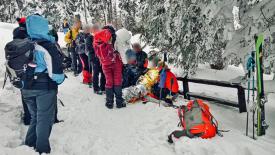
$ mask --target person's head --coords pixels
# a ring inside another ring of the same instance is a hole
[[[75,29],[79,30],[80,29],[81,29],[82,24],[80,20],[75,20],[74,23],[74,25],[73,25]]]
[[[67,19],[66,18],[62,21],[65,23],[67,23]]]
[[[99,25],[95,23],[95,24],[92,25],[90,31],[90,33],[94,34],[100,30],[100,26]]]
[[[19,25],[19,27],[26,27],[26,18],[24,17],[20,17],[22,18],[18,18],[16,19]]]
[[[154,53],[150,56],[149,57],[149,62],[148,67],[150,68],[154,68],[158,66],[160,61],[162,60],[160,59],[155,51],[151,51],[150,53]]]
[[[83,32],[87,34],[90,33],[91,29],[92,26],[89,24],[85,24],[83,27]]]
[[[126,56],[127,64],[136,64],[136,55],[135,51],[131,50],[133,49],[128,49],[125,54]]]
[[[132,46],[134,51],[137,52],[141,52],[142,50],[141,45],[138,43],[134,43]]]

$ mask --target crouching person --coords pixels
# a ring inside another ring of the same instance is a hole
[[[63,73],[62,66],[62,57],[57,47],[56,47],[54,38],[48,34],[49,32],[48,25],[48,21],[44,18],[38,15],[32,15],[27,17],[26,25],[28,34],[31,40],[35,41],[35,48],[33,54],[33,61],[27,65],[27,76],[24,87],[22,90],[23,100],[27,105],[31,115],[31,122],[25,140],[25,144],[31,147],[34,147],[37,152],[42,153],[50,153],[51,149],[49,139],[52,128],[54,122],[56,109],[57,99],[57,95],[58,85],[64,81],[65,77]]]
[[[114,28],[110,26],[105,26],[102,30],[96,33],[94,37],[94,45],[96,54],[100,61],[102,65],[103,72],[106,78],[106,83],[105,87],[106,93],[106,104],[105,104],[107,108],[111,109],[113,108],[114,100],[114,95],[116,99],[116,104],[117,108],[121,108],[126,107],[126,105],[123,98],[122,97],[122,70],[123,64],[119,52],[115,51],[114,46],[115,40],[116,42],[116,37]]]
[[[137,64],[135,51],[128,49],[126,52],[126,57],[127,65],[126,63],[123,67],[123,82],[122,87],[124,88],[128,88],[128,87],[136,85],[139,78],[142,74],[143,72],[135,65]]]

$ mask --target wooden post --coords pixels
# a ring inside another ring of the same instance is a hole
[[[240,113],[245,112],[247,112],[246,104],[245,93],[244,88],[242,86],[238,86],[237,90],[238,88],[238,99],[239,111]]]
[[[185,76],[182,81],[183,85],[183,91],[184,97],[185,99],[189,99],[190,101],[190,96],[188,95],[189,89],[188,79],[187,76]]]

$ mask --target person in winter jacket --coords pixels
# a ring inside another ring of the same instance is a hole
[[[84,84],[91,84],[92,80],[92,68],[89,61],[88,53],[87,49],[89,45],[87,47],[86,41],[87,43],[87,39],[90,35],[90,27],[89,25],[85,25],[84,28],[84,32],[81,32],[77,35],[76,40],[76,51],[80,58],[82,65],[83,85]]]
[[[59,38],[58,37],[57,31],[55,30],[54,26],[50,25],[49,26],[49,34],[53,36],[54,37],[56,42],[58,43]]]
[[[30,39],[36,42],[34,52],[34,56],[33,62],[28,65],[26,73],[28,77],[27,85],[22,90],[23,100],[27,105],[31,115],[31,122],[26,136],[25,143],[27,145],[30,147],[34,147],[37,152],[41,153],[50,153],[51,151],[49,140],[50,135],[54,121],[55,113],[56,110],[58,85],[60,85],[65,79],[65,75],[63,74],[62,63],[62,57],[59,50],[56,46],[54,37],[49,35],[48,21],[41,16],[37,15],[32,15],[27,17],[26,24],[27,31]]]
[[[163,78],[160,74],[160,78],[159,81],[164,80],[164,87],[162,88],[160,88],[159,84],[160,82],[156,84],[152,87],[152,97],[165,101],[167,103],[173,104],[172,103],[172,99],[177,93],[178,95],[179,87],[178,82],[176,77],[166,65],[164,68],[165,76],[165,77],[166,78],[162,79]],[[159,68],[160,72],[162,72],[162,67]]]
[[[127,65],[126,63],[123,67],[123,82],[122,87],[125,88],[136,85],[137,82],[139,78],[142,74],[139,69],[136,65],[136,54],[133,50],[129,49],[127,49],[125,56],[126,54]]]
[[[113,108],[114,100],[114,96],[115,94],[116,102],[116,106],[117,108],[121,108],[126,107],[126,105],[123,98],[122,97],[122,70],[123,64],[119,52],[114,49],[114,45],[116,40],[115,29],[111,26],[105,26],[102,30],[96,33],[94,39],[94,46],[96,54],[101,62],[103,71],[106,78],[106,86],[105,84],[106,92],[106,104],[105,104],[107,108],[111,109]]]
[[[96,56],[95,51],[92,44],[93,44],[94,36],[100,29],[98,24],[93,24],[91,28],[91,35],[87,38],[86,47],[88,48],[90,59],[92,63],[93,73],[93,85],[94,93],[100,95],[102,95],[105,90],[105,86],[106,82],[105,75],[104,75],[102,70],[102,66],[100,62],[98,57]]]
[[[81,21],[76,20],[73,27],[66,33],[65,37],[65,41],[67,44],[68,49],[68,53],[69,53],[72,60],[72,62],[71,66],[75,76],[77,76],[81,71],[81,61],[76,51],[76,45],[75,41],[80,29],[81,29]]]
[[[141,71],[145,71],[148,66],[148,56],[146,52],[142,51],[141,45],[139,43],[135,43],[134,45],[133,43],[133,49],[136,53],[137,65]]]
[[[28,36],[26,28],[26,18],[24,17],[20,18],[17,18],[17,23],[18,21],[19,26],[13,30],[13,39],[23,39],[28,38]],[[21,96],[23,108],[23,115],[22,119],[24,124],[27,125],[29,125],[30,124],[31,116],[27,106],[23,99],[22,93],[21,91]]]
[[[70,26],[67,20],[68,19],[64,19],[62,26],[62,27],[64,34],[66,34],[70,28]]]

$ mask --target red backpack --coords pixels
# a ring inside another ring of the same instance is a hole
[[[109,41],[112,39],[112,35],[110,31],[106,29],[103,30],[95,34],[94,39],[94,46],[95,52],[100,61],[102,65],[112,65],[119,57],[118,52],[116,52],[111,42]]]
[[[208,105],[203,102],[203,100],[197,99],[198,100],[190,101],[186,106],[182,106],[178,108],[178,114],[180,121],[180,125],[182,126],[183,130],[177,130],[171,133],[168,138],[168,142],[173,143],[172,136],[176,137],[174,138],[179,138],[183,136],[186,136],[190,138],[199,137],[204,138],[202,139],[210,138],[214,137],[218,132],[218,123],[217,121],[210,112],[209,107]]]

